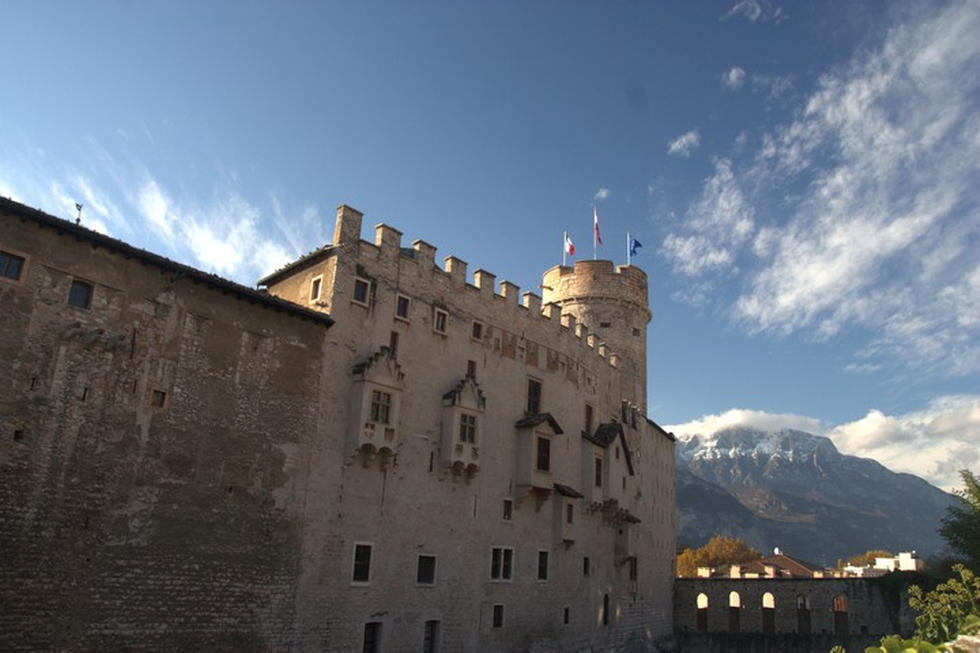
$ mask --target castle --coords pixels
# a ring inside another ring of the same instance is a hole
[[[333,241],[260,280],[258,291],[196,270],[6,199],[0,199],[0,412],[0,566],[5,608],[0,612],[0,647],[7,649],[133,649],[355,651],[532,651],[653,650],[672,638],[675,551],[674,438],[646,416],[647,277],[640,269],[595,259],[546,271],[540,297],[478,269],[469,281],[466,262],[451,256],[436,266],[434,247],[419,239],[403,248],[398,230],[379,224],[373,243],[361,240],[362,214],[339,206]]]

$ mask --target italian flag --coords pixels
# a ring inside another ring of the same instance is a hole
[[[564,251],[569,255],[575,255],[575,247],[572,240],[566,231],[564,233]]]

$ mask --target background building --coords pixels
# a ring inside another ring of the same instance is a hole
[[[434,265],[435,248],[420,240],[403,249],[398,230],[379,224],[374,244],[360,240],[361,214],[341,205],[333,241],[263,279],[261,292],[200,272],[7,200],[0,200],[0,300],[5,317],[0,336],[1,463],[2,575],[6,608],[0,616],[0,643],[5,648],[161,648],[477,651],[650,649],[671,638],[674,547],[674,439],[645,416],[645,329],[650,317],[645,273],[636,268],[589,260],[545,273],[543,299],[478,270],[469,282],[465,262],[449,256],[443,268]]]

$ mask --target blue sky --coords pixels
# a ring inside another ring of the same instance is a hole
[[[597,201],[604,243],[598,256],[624,263],[627,230],[644,244],[634,262],[648,271],[653,319],[648,332],[650,415],[684,434],[736,424],[801,427],[831,436],[841,449],[952,487],[958,467],[980,468],[980,78],[980,2],[827,2],[810,5],[744,0],[688,3],[510,2],[13,2],[4,4],[4,54],[0,61],[0,194],[70,219],[81,201],[86,226],[249,285],[280,264],[329,241],[336,204],[347,203],[365,212],[365,238],[381,220],[438,247],[437,260],[452,254],[530,290],[538,290],[541,272],[560,261],[562,231],[569,230],[580,255],[591,256],[591,205]]]

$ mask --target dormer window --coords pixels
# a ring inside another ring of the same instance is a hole
[[[403,374],[392,350],[382,346],[373,356],[353,367],[354,378],[352,404],[349,427],[349,455],[361,454],[365,467],[376,457],[381,457],[382,468],[394,454],[398,430]]]
[[[322,275],[312,278],[310,289],[310,296],[309,298],[312,303],[320,299],[322,283]]]
[[[480,469],[480,443],[480,415],[485,409],[485,398],[474,377],[467,375],[450,390],[443,395],[443,404],[441,444],[442,461],[453,470],[454,474],[465,474],[470,477]]]

